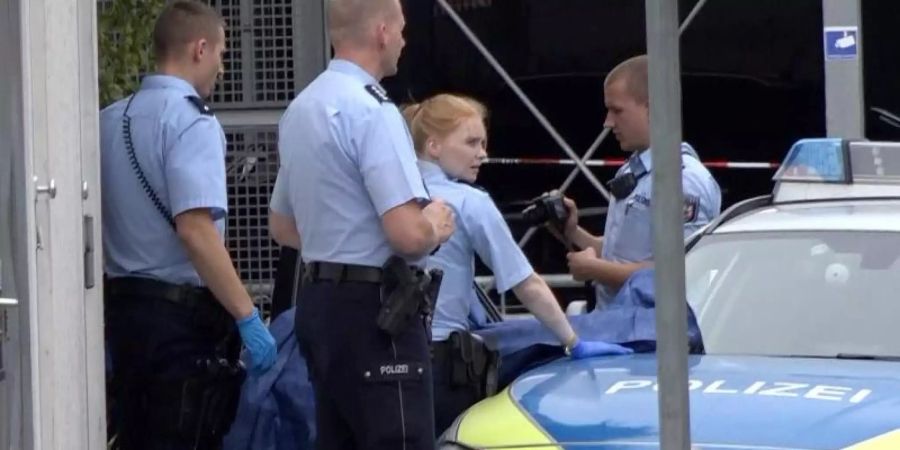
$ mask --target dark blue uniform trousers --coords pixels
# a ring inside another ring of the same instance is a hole
[[[171,393],[171,387],[177,386],[201,372],[197,361],[217,356],[216,347],[221,344],[226,333],[222,333],[221,327],[204,327],[205,320],[198,321],[198,311],[163,300],[135,297],[107,298],[106,317],[106,330],[113,372],[115,406],[114,427],[117,434],[118,450],[164,450],[221,449],[221,439],[198,437],[196,432],[180,433],[163,429],[178,413],[181,407]],[[239,340],[229,348],[230,357],[236,356],[239,349]],[[164,395],[160,393],[159,386],[166,386]],[[240,394],[236,385],[234,396]]]
[[[311,381],[315,392],[317,435],[316,449],[321,450],[433,450],[435,443],[429,342],[424,323],[419,320],[411,321],[409,328],[393,338],[378,328],[376,322],[381,300],[381,286],[371,283],[312,281],[304,280],[296,312],[296,332],[299,344],[309,366]]]

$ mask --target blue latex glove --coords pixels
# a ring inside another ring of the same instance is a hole
[[[601,341],[587,341],[579,340],[571,350],[571,358],[576,359],[581,359],[595,356],[614,355],[625,355],[632,354],[634,351],[630,348]]]
[[[265,326],[260,318],[258,309],[255,307],[251,315],[236,322],[244,345],[249,353],[251,363],[248,369],[251,374],[258,374],[263,372],[272,366],[276,360],[277,352],[274,338]]]

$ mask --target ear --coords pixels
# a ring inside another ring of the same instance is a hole
[[[209,41],[205,38],[202,38],[194,42],[192,46],[192,56],[195,61],[200,61],[206,56],[208,52],[212,51],[212,47],[209,45]]]
[[[435,160],[439,159],[441,152],[442,148],[441,143],[433,138],[429,137],[426,141],[424,150],[427,155]]]
[[[385,48],[387,45],[387,24],[384,22],[380,22],[376,27],[376,33],[377,41],[379,48]]]

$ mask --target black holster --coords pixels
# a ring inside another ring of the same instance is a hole
[[[382,296],[382,304],[377,317],[377,326],[390,335],[395,336],[408,329],[416,318],[421,318],[426,327],[430,327],[430,317],[433,310],[442,279],[443,273],[437,269],[427,272],[413,269],[401,257],[393,256],[383,265]]]
[[[178,436],[195,442],[195,448],[205,448],[204,443],[220,441],[227,433],[236,415],[241,388],[247,373],[239,361],[231,361],[225,358],[209,358],[198,361],[198,374],[185,380],[170,381],[155,379],[148,380],[147,419],[155,429],[163,433]]]
[[[498,382],[499,354],[487,347],[483,341],[467,331],[453,331],[448,338],[451,373],[450,380],[452,385],[458,387],[467,386],[472,388],[479,399],[491,396],[497,392]]]

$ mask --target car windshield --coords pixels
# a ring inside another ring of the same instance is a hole
[[[688,300],[698,318],[706,351],[711,354],[802,355],[831,357],[842,354],[900,357],[900,233],[843,231],[798,231],[794,232],[752,232],[705,236],[687,255],[686,268]]]

